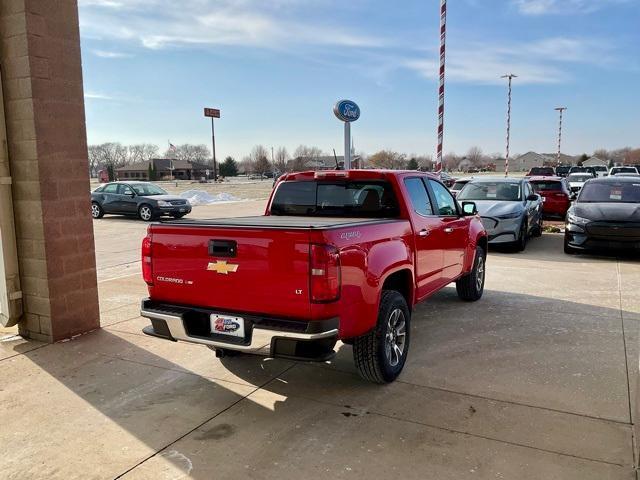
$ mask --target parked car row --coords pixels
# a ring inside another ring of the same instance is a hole
[[[457,201],[474,201],[488,234],[489,244],[510,244],[520,251],[525,249],[528,238],[542,234],[543,216],[565,219],[564,251],[569,254],[581,251],[608,248],[640,251],[640,174],[622,171],[605,177],[595,177],[589,172],[571,173],[565,178],[558,176],[536,176],[521,178],[496,178],[484,177],[459,179],[463,186],[454,185]]]
[[[553,176],[566,177],[573,173],[586,173],[590,174],[594,177],[604,177],[612,175],[616,175],[621,173],[640,174],[638,168],[634,166],[615,166],[608,169],[605,165],[589,166],[573,166],[561,165],[563,166],[551,167],[532,167],[526,175],[527,176]]]

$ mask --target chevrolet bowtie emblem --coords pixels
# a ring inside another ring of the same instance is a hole
[[[207,270],[214,271],[220,274],[228,275],[228,273],[235,273],[240,265],[236,264],[228,264],[227,261],[221,260],[214,262],[210,262],[207,267]]]

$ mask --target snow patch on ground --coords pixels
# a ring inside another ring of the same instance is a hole
[[[213,195],[203,190],[188,190],[181,193],[180,197],[188,200],[193,206],[204,205],[210,205],[223,202],[230,202],[239,201],[242,200],[228,193],[221,193]]]

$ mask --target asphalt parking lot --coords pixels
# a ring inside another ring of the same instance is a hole
[[[415,309],[409,360],[398,382],[383,387],[359,379],[351,362],[351,348],[343,345],[329,364],[309,364],[249,357],[218,359],[204,346],[167,342],[145,336],[140,331],[148,322],[138,316],[139,301],[147,292],[139,274],[139,244],[147,225],[137,220],[107,217],[94,222],[103,329],[63,343],[47,345],[7,336],[0,341],[0,444],[4,445],[2,478],[215,478],[296,479],[305,478],[508,479],[635,479],[631,425],[635,398],[640,312],[640,261],[613,257],[569,256],[562,253],[562,235],[547,234],[530,242],[525,253],[491,252],[488,258],[486,292],[477,304],[459,302],[454,288],[448,288]],[[232,216],[262,213],[264,200],[194,208],[195,217]],[[47,405],[58,404],[55,417],[47,416]]]

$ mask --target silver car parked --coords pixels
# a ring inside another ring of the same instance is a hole
[[[542,212],[543,198],[534,192],[527,178],[493,177],[485,177],[472,179],[460,192],[456,197],[459,202],[471,201],[475,203],[489,237],[489,244],[511,244],[519,251],[524,250],[529,236],[541,236],[543,227]]]

